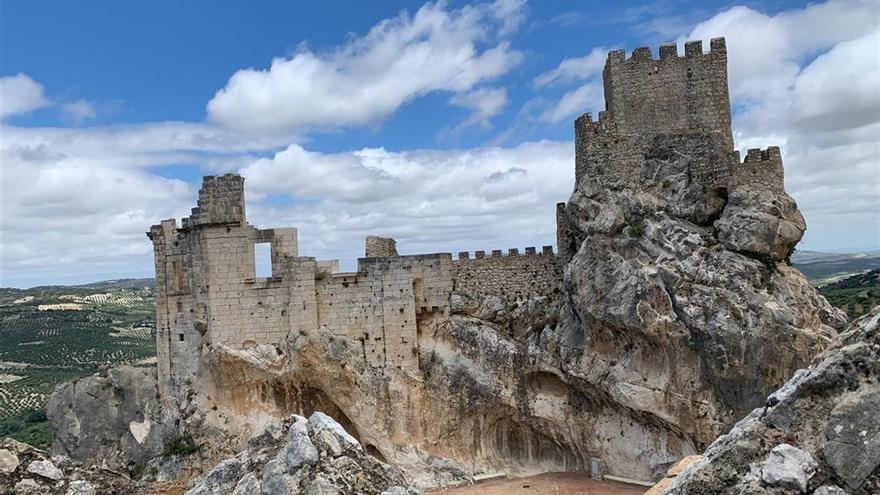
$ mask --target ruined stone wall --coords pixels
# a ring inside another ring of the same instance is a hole
[[[451,255],[446,254],[403,256],[359,259],[358,272],[320,275],[315,282],[317,310],[317,325],[328,329],[340,336],[360,343],[364,360],[374,366],[392,366],[413,370],[417,369],[418,362],[417,321],[421,314],[448,311],[448,299],[452,289]]]
[[[506,255],[500,250],[493,250],[488,257],[484,251],[476,251],[472,258],[468,252],[459,252],[459,259],[453,263],[454,290],[480,296],[494,295],[513,300],[526,298],[531,295],[548,296],[559,293],[562,280],[562,264],[560,258],[555,255],[551,246],[545,246],[540,254],[532,247],[527,247],[525,253],[521,255],[518,249],[509,249]]]
[[[392,238],[385,238],[373,235],[366,236],[365,247],[365,257],[376,257],[397,256],[396,241]]]
[[[165,220],[159,225],[154,225],[148,234],[153,241],[155,258],[157,293],[156,307],[157,329],[156,335],[157,353],[157,369],[160,391],[166,397],[185,386],[195,375],[197,369],[192,357],[197,354],[201,345],[206,317],[205,306],[200,303],[196,280],[193,276],[193,258],[190,254],[194,240],[178,229],[175,220]]]
[[[749,149],[743,162],[739,161],[740,154],[736,152],[732,161],[732,169],[734,188],[746,187],[780,193],[784,193],[784,176],[782,159],[779,147],[773,146],[765,150],[755,149]]]
[[[338,273],[338,262],[299,256],[296,228],[257,229],[247,223],[244,213],[243,179],[235,174],[219,177],[206,177],[199,193],[198,205],[178,229],[173,219],[152,227],[149,234],[154,243],[159,296],[157,305],[159,374],[162,384],[185,383],[196,374],[203,341],[238,348],[281,343],[292,332],[307,333],[322,327],[352,342],[359,342],[364,362],[377,367],[392,366],[414,371],[418,369],[419,322],[448,317],[451,294],[455,286],[481,294],[494,294],[518,298],[537,293],[548,294],[556,290],[562,276],[557,258],[549,246],[540,254],[530,247],[522,257],[518,252],[502,257],[500,252],[484,259],[454,261],[449,253],[397,256],[395,239],[370,236],[366,242],[367,257],[359,259],[357,273]],[[272,276],[256,278],[255,247],[257,243],[271,243]]]

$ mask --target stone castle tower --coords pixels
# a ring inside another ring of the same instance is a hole
[[[258,229],[246,223],[243,178],[234,174],[204,178],[197,205],[179,227],[173,218],[152,226],[148,234],[154,245],[157,290],[157,351],[160,389],[166,397],[178,396],[197,375],[203,346],[218,345],[239,348],[281,343],[291,334],[325,329],[359,347],[365,363],[375,367],[392,366],[415,374],[418,370],[419,338],[424,326],[450,317],[453,292],[478,297],[493,295],[511,301],[532,296],[560,294],[563,266],[579,246],[563,202],[556,206],[558,256],[549,245],[539,251],[534,248],[485,251],[459,253],[456,260],[450,253],[398,255],[395,240],[371,236],[366,239],[366,256],[358,260],[357,272],[340,273],[338,260],[323,261],[299,255],[296,228]],[[622,50],[610,52],[603,75],[607,110],[595,122],[588,113],[576,120],[576,187],[616,187],[641,181],[646,154],[655,148],[658,135],[681,142],[674,150],[689,154],[689,179],[719,197],[741,186],[778,191],[783,189],[782,162],[778,148],[749,151],[743,163],[733,148],[725,40],[712,39],[709,53],[703,53],[701,42],[687,42],[684,56],[678,56],[675,45],[661,46],[659,59],[653,59],[650,48],[637,48],[628,59]],[[256,277],[254,244],[269,243],[271,254],[271,277]]]
[[[575,122],[576,144],[576,184],[585,180],[607,185],[638,179],[647,151],[657,135],[677,136],[694,141],[684,146],[692,155],[691,178],[706,188],[727,191],[739,185],[757,186],[779,192],[783,192],[783,169],[779,147],[749,150],[744,163],[734,149],[727,72],[727,52],[724,38],[713,38],[708,53],[703,53],[701,40],[686,42],[684,56],[679,55],[675,44],[661,45],[657,59],[649,47],[635,48],[628,59],[623,49],[609,52],[603,76],[606,111],[599,113],[598,121],[594,121],[588,112]]]

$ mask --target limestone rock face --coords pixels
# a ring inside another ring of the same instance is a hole
[[[693,159],[705,145],[702,136],[656,136],[635,179],[610,183],[585,179],[579,183],[565,212],[579,248],[565,270],[570,344],[564,355],[571,356],[571,372],[580,374],[627,409],[637,411],[704,446],[730,426],[733,421],[761,403],[766,396],[823,349],[847,320],[811,288],[803,275],[783,262],[803,233],[804,224],[793,200],[783,191],[743,188],[709,190],[692,179]]]
[[[409,488],[401,473],[364,452],[359,442],[338,423],[321,412],[315,412],[309,420],[295,415],[288,421],[286,440],[251,446],[234,457],[220,462],[185,495],[259,494],[308,494],[312,495],[335,494],[339,495],[398,493],[402,495],[419,493]]]
[[[46,408],[48,417],[55,433],[53,451],[81,461],[93,460],[116,469],[124,469],[133,465],[143,465],[149,460],[161,454],[168,440],[176,436],[177,424],[174,412],[162,406],[158,398],[158,388],[154,369],[123,366],[111,369],[104,375],[97,375],[59,385],[49,399]]]
[[[763,407],[756,408],[727,434],[719,438],[706,450],[704,460],[686,469],[663,493],[667,495],[797,493],[866,495],[880,493],[880,454],[876,448],[880,439],[880,416],[877,403],[880,379],[880,308],[875,308],[871,313],[855,321],[848,330],[836,338],[831,348],[818,356],[810,367],[797,373],[788,383],[769,397]]]

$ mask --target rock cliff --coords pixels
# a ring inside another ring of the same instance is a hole
[[[812,365],[799,371],[782,387],[770,395],[762,406],[755,409],[728,433],[720,437],[707,449],[703,460],[686,468],[663,493],[668,495],[711,494],[787,494],[810,493],[823,495],[866,494],[880,493],[880,364],[880,308],[875,308],[871,313],[857,320],[844,332],[837,337],[830,349],[816,357]]]

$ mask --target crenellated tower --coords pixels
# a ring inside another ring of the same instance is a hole
[[[676,143],[675,152],[686,154],[691,159],[690,178],[708,190],[727,191],[738,185],[776,190],[783,190],[782,164],[779,149],[771,147],[764,151],[750,150],[744,163],[734,149],[727,71],[727,51],[724,38],[715,38],[710,41],[708,52],[704,52],[702,41],[690,41],[685,44],[684,55],[679,54],[675,43],[662,45],[656,58],[649,47],[636,48],[628,58],[622,49],[609,52],[603,74],[606,109],[595,121],[588,112],[575,121],[576,147],[576,184],[587,181],[609,187],[638,181],[648,152],[655,145],[657,136],[663,136]]]

